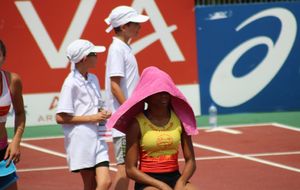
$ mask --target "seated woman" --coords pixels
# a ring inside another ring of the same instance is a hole
[[[149,67],[144,70],[137,86],[131,97],[113,114],[108,123],[108,127],[114,127],[126,133],[127,146],[126,155],[126,170],[128,177],[136,181],[135,186],[135,190],[157,190],[168,190],[172,189],[181,190],[185,189],[192,190],[197,188],[188,181],[194,173],[196,166],[194,153],[191,136],[198,133],[194,113],[181,92],[176,87],[169,75],[155,67]],[[181,173],[179,172],[178,155],[180,142],[185,161],[185,165]],[[147,107],[146,111],[143,107]]]

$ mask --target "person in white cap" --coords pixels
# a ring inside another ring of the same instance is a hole
[[[103,122],[111,116],[111,112],[104,109],[104,102],[101,97],[99,84],[97,76],[88,72],[89,68],[94,68],[97,62],[97,53],[104,52],[106,47],[100,46],[94,46],[90,41],[79,39],[71,43],[67,49],[67,56],[71,63],[71,71],[65,80],[62,87],[56,113],[56,119],[57,123],[61,124],[64,132],[65,140],[65,147],[67,155],[67,159],[70,171],[75,172],[80,172],[84,185],[84,190],[102,190],[109,189],[111,182],[109,171],[109,167],[108,148],[106,142],[100,139],[98,135],[98,122]]]
[[[135,57],[129,44],[130,39],[138,36],[138,33],[141,27],[140,24],[149,20],[148,16],[138,14],[136,10],[131,7],[125,6],[118,6],[112,10],[109,16],[104,20],[109,26],[106,30],[107,33],[114,29],[115,35],[109,49],[106,65],[105,82],[105,86],[108,106],[112,112],[116,111],[120,105],[124,103],[127,98],[130,97],[139,80],[139,74],[138,65]],[[125,134],[113,128],[112,133],[113,139],[118,171],[113,184],[114,189],[118,190],[121,189],[123,190],[128,188],[129,180],[126,175],[125,168],[126,140]]]

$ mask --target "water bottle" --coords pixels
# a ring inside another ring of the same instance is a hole
[[[215,105],[213,104],[211,104],[209,108],[209,123],[212,128],[216,128],[217,126],[217,109]]]
[[[104,127],[106,125],[107,121],[108,120],[104,120],[102,121],[101,121],[97,124],[101,127]],[[98,112],[100,112],[104,109],[102,108],[100,108],[99,107]]]
[[[102,112],[100,111],[104,110],[104,106],[105,102],[103,100],[99,99],[98,100],[98,112]],[[104,121],[101,121],[97,124],[100,126],[105,126],[106,122],[106,120],[102,120]]]

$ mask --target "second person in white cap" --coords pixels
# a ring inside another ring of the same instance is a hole
[[[112,10],[109,16],[104,20],[109,26],[106,30],[107,33],[114,29],[115,34],[112,42],[109,48],[106,65],[105,84],[107,99],[107,103],[111,111],[115,112],[119,107],[122,104],[130,97],[139,80],[139,74],[138,65],[135,57],[129,44],[130,39],[138,36],[139,31],[141,27],[140,24],[149,20],[149,17],[144,15],[139,14],[136,10],[131,7],[125,6],[118,6]],[[112,130],[116,161],[118,170],[112,187],[117,190],[123,190],[128,189],[129,180],[126,176],[125,167],[126,141],[126,135],[115,129]]]
[[[104,52],[106,47],[100,46],[94,46],[90,41],[79,39],[71,43],[67,49],[67,56],[71,63],[71,71],[65,80],[63,84],[57,109],[56,119],[57,123],[61,124],[64,132],[65,140],[65,147],[67,155],[67,159],[70,171],[80,173],[84,184],[84,190],[108,190],[111,184],[111,180],[109,172],[109,167],[108,148],[106,142],[100,139],[98,132],[99,129],[98,122],[102,122],[109,118],[111,113],[103,109],[104,107],[104,102],[101,96],[99,83],[96,75],[89,73],[89,69],[94,68],[97,62],[97,53]]]

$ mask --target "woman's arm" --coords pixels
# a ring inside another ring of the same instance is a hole
[[[104,110],[102,110],[96,114],[83,116],[73,116],[67,113],[57,113],[56,116],[56,122],[59,124],[73,124],[90,123],[95,123],[103,121],[107,119],[111,116],[111,112]]]
[[[136,119],[135,118],[131,125],[130,124],[126,133],[126,159],[125,163],[126,167],[126,172],[128,177],[139,183],[147,184],[150,186],[155,187],[162,190],[172,190],[169,186],[161,181],[155,179],[141,171],[137,168],[138,159],[139,155],[140,143],[140,128],[138,123]]]
[[[20,78],[17,74],[13,73],[9,73],[8,76],[10,83],[10,89],[12,98],[12,102],[15,114],[15,126],[14,131],[15,133],[11,143],[10,143],[6,152],[5,159],[8,159],[7,165],[9,165],[11,160],[12,161],[16,162],[15,163],[19,162],[20,156],[20,144],[22,136],[24,131],[25,125],[25,113],[23,100],[22,93],[22,83]]]
[[[178,180],[176,184],[175,189],[181,189],[185,186],[188,181],[192,176],[194,173],[196,169],[196,165],[194,151],[191,136],[187,135],[183,130],[181,137],[181,144],[185,161],[185,165],[181,176]]]

